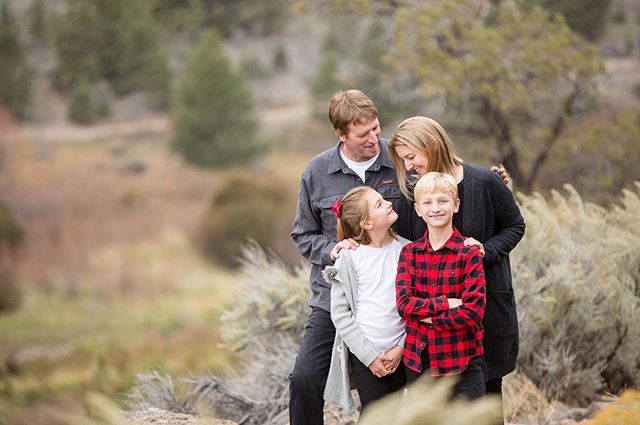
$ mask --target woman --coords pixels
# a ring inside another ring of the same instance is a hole
[[[516,309],[510,269],[509,254],[524,235],[525,223],[512,193],[496,173],[475,165],[466,163],[456,154],[454,146],[444,129],[433,119],[418,116],[407,119],[399,125],[388,146],[390,156],[395,166],[400,188],[407,199],[413,202],[413,186],[418,177],[434,171],[451,174],[457,182],[460,201],[459,211],[454,215],[453,224],[468,239],[464,244],[478,244],[483,255],[487,291],[487,303],[483,323],[485,331],[484,346],[486,393],[501,394],[502,377],[515,369],[519,343]],[[426,229],[425,223],[414,211],[413,219],[409,221],[409,229],[398,229],[400,234],[413,240],[423,237]]]

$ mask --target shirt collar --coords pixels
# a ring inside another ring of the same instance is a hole
[[[452,251],[458,250],[464,239],[457,229],[453,226],[453,232],[449,239],[445,243],[438,251],[440,251],[444,249],[448,249]],[[415,247],[416,251],[426,251],[432,253],[436,252],[431,246],[429,242],[428,235],[428,228],[427,228],[422,238],[418,239],[415,243]]]
[[[328,173],[334,173],[339,171],[346,172],[350,169],[349,168],[341,157],[340,150],[343,142],[339,141],[331,153],[329,164]],[[379,140],[380,152],[375,162],[368,169],[372,171],[378,171],[382,166],[392,169],[394,169],[393,165],[387,151],[387,140],[382,138]]]

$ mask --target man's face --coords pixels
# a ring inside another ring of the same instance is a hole
[[[343,142],[342,151],[344,155],[352,161],[361,162],[367,161],[379,153],[380,150],[379,139],[381,132],[379,121],[377,117],[367,120],[350,124],[348,131],[345,135],[341,130],[337,130],[339,138]]]
[[[415,207],[417,213],[427,224],[431,228],[440,228],[449,226],[453,218],[453,214],[457,212],[459,208],[459,199],[454,199],[453,193],[434,192],[436,193],[425,193],[421,194],[416,198]]]

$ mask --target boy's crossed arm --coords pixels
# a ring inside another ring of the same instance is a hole
[[[415,285],[413,281],[414,269],[411,265],[413,262],[408,258],[404,249],[400,255],[397,271],[396,280],[396,302],[399,314],[404,319],[421,320],[447,311],[455,305],[455,299],[449,299],[444,295],[434,298],[424,298],[415,296]]]
[[[486,286],[482,262],[482,258],[479,252],[475,251],[466,263],[463,275],[465,276],[463,284],[464,287],[461,298],[461,303],[458,308],[453,308],[434,316],[422,320],[423,322],[432,323],[435,329],[439,330],[461,328],[481,323],[483,318],[486,305]]]
[[[478,250],[469,260],[465,266],[464,274],[465,278],[463,292],[461,298],[448,298],[444,295],[433,298],[423,298],[415,295],[414,270],[404,251],[400,255],[396,280],[396,298],[398,311],[403,319],[418,320],[427,323],[432,323],[437,330],[466,327],[476,323],[481,323],[486,303],[486,287],[481,255]]]

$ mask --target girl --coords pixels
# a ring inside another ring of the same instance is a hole
[[[360,186],[351,190],[334,204],[333,210],[337,218],[337,237],[339,241],[352,237],[360,246],[354,250],[343,250],[334,265],[326,267],[322,275],[331,283],[331,318],[336,328],[336,332],[330,368],[323,398],[340,406],[350,413],[354,413],[355,408],[350,389],[350,378],[354,379],[363,410],[370,403],[405,386],[405,372],[401,361],[405,337],[405,326],[397,311],[395,295],[395,276],[400,252],[408,240],[398,237],[390,228],[398,217],[390,202],[385,200],[378,192],[368,186]]]

